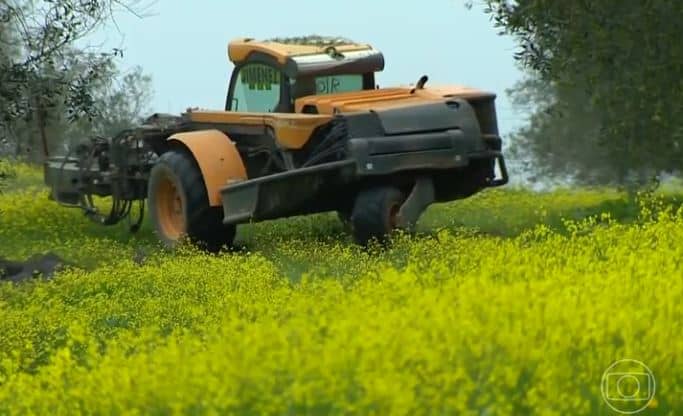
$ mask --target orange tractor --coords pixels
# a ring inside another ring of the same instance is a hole
[[[364,245],[372,239],[384,240],[394,229],[412,229],[423,211],[432,203],[465,198],[485,188],[504,185],[508,181],[496,119],[495,94],[461,86],[429,87],[425,75],[413,86],[389,88],[376,87],[375,74],[384,69],[384,55],[369,45],[341,41],[320,45],[241,39],[230,42],[227,53],[235,66],[230,82],[224,111],[188,110],[179,116],[154,114],[141,125],[108,138],[94,137],[73,148],[67,155],[48,159],[45,165],[45,181],[52,189],[51,197],[65,205],[83,208],[89,216],[104,224],[114,224],[130,215],[134,202],[146,205],[159,238],[171,248],[186,237],[212,250],[233,243],[237,224],[334,210],[349,224],[356,241]],[[92,196],[112,197],[111,209],[101,213]],[[141,224],[142,209],[134,226]]]

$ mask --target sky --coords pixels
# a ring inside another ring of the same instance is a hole
[[[377,76],[377,83],[382,87],[415,83],[421,75],[429,75],[429,83],[467,85],[496,93],[500,132],[504,137],[524,122],[513,110],[506,92],[522,75],[512,59],[516,46],[510,37],[500,36],[480,4],[468,11],[462,0],[431,0],[420,2],[377,0],[316,1],[310,0],[198,0],[192,1],[166,0],[142,1],[135,9],[145,15],[141,18],[129,13],[117,13],[115,24],[110,24],[89,38],[88,42],[109,48],[122,48],[124,56],[120,61],[121,69],[128,70],[139,65],[153,78],[154,97],[150,107],[153,112],[179,113],[190,107],[220,109],[224,106],[227,84],[233,67],[227,57],[227,44],[232,38],[249,37],[257,39],[314,34],[346,37],[359,42],[371,44],[384,53],[386,69]]]

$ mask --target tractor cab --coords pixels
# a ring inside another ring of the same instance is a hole
[[[308,96],[334,94],[375,89],[375,72],[382,71],[384,67],[383,54],[369,45],[352,43],[348,41],[330,40],[316,44],[305,44],[294,41],[269,41],[261,42],[250,39],[238,39],[229,43],[228,50],[229,59],[235,65],[230,81],[225,111],[257,113],[295,113],[295,100]],[[315,113],[315,107],[303,107],[300,112]]]

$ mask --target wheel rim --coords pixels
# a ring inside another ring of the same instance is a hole
[[[179,240],[185,231],[185,221],[183,209],[183,203],[180,191],[173,180],[169,177],[165,175],[160,180],[155,194],[156,202],[157,217],[159,220],[159,225],[164,236],[173,240]]]

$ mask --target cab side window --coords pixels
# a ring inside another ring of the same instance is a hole
[[[363,90],[363,75],[359,74],[349,74],[347,75],[337,75],[316,77],[315,81],[316,83],[316,94],[330,94],[348,92]]]
[[[251,112],[274,112],[280,100],[281,83],[283,77],[279,70],[269,65],[258,63],[251,63],[243,66],[238,72],[233,92],[231,106],[231,111]]]
[[[295,80],[291,80],[292,99],[300,98],[305,96],[314,95],[321,95],[348,92],[362,91],[364,88],[364,78],[363,74],[338,74],[340,75],[320,76],[315,77],[309,76],[306,77],[302,76]]]

